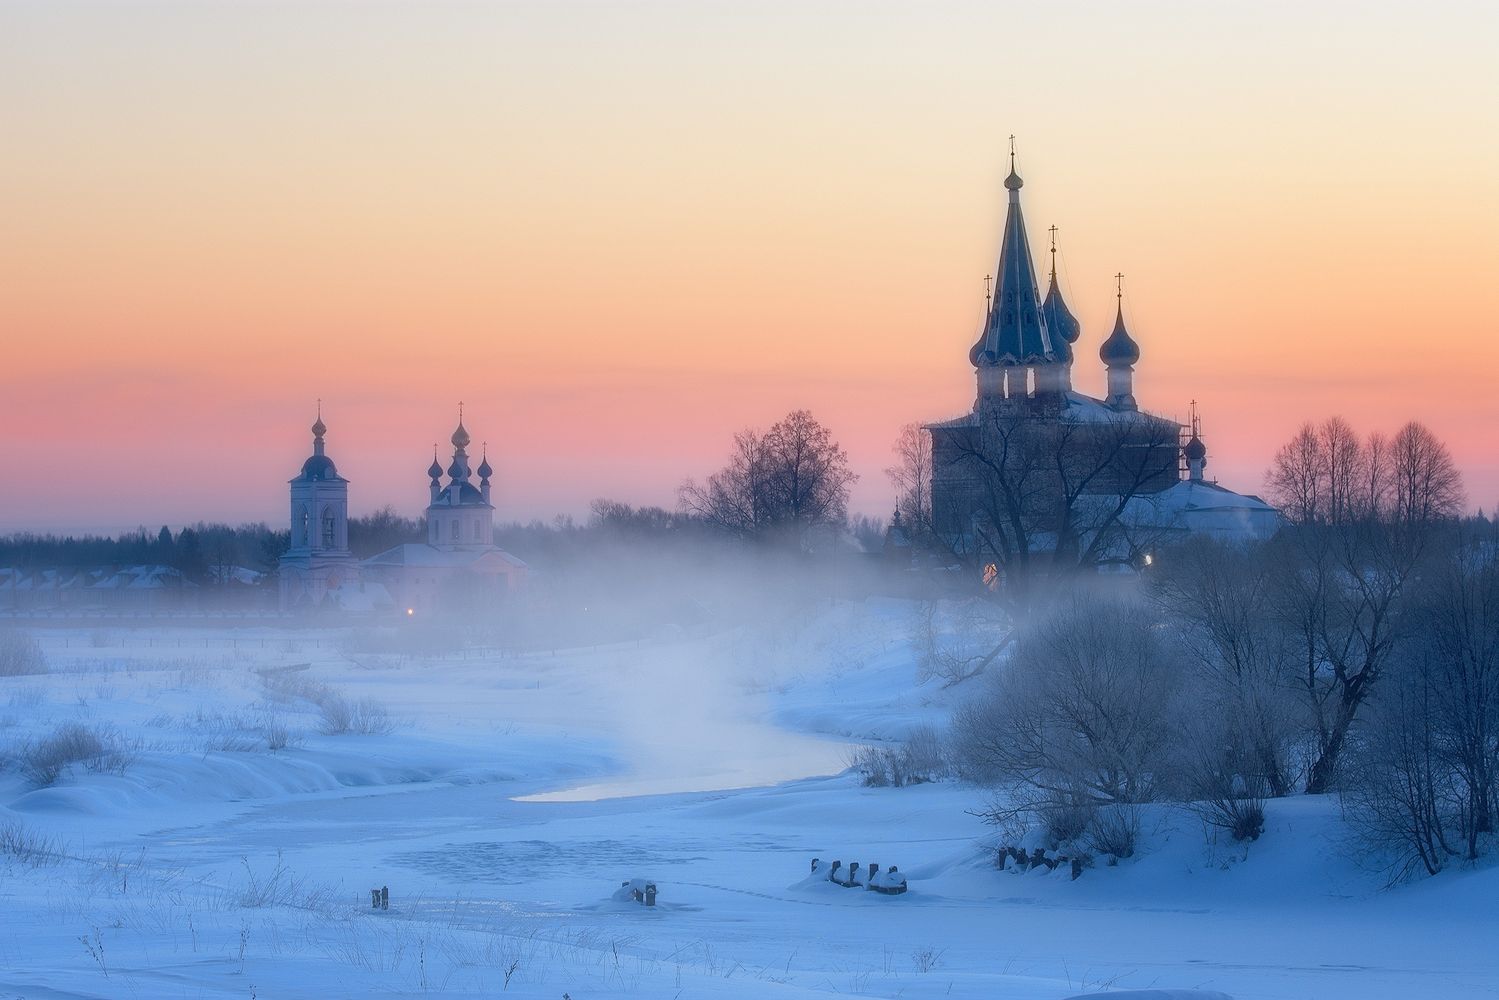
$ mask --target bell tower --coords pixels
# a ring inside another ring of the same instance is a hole
[[[319,401],[317,418],[312,426],[313,452],[304,462],[300,474],[289,482],[290,506],[290,545],[279,564],[281,609],[314,608],[321,605],[330,591],[358,578],[357,564],[348,548],[348,481],[340,475],[327,453],[324,438],[328,430],[321,418]]]

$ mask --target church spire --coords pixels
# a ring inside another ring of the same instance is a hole
[[[1014,136],[1010,147],[1011,169],[1004,182],[1008,195],[1008,205],[994,292],[982,335],[970,352],[970,360],[976,367],[1030,365],[1054,360],[1055,351],[1044,317],[1019,197],[1023,182],[1015,166]]]

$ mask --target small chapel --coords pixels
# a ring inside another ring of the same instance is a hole
[[[523,561],[493,543],[492,468],[484,451],[477,469],[472,468],[467,450],[472,438],[465,427],[460,407],[459,423],[449,439],[455,451],[447,470],[447,484],[435,451],[427,472],[430,500],[426,509],[426,542],[401,544],[364,560],[361,567],[370,578],[380,583],[391,595],[399,609],[411,616],[457,610],[477,610],[496,607],[524,587],[528,567]]]

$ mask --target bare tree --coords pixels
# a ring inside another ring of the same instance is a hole
[[[918,423],[909,423],[903,426],[892,449],[896,457],[896,463],[884,470],[896,492],[896,507],[912,540],[926,540],[932,537],[932,509],[931,502],[932,470],[932,447],[930,433]]]
[[[1007,670],[995,677],[989,690],[957,712],[954,745],[971,773],[1036,794],[1052,805],[1093,805],[1150,801],[1173,772],[1173,712],[1181,666],[1173,645],[1167,642],[1138,603],[1075,594],[1051,615],[1034,623],[1022,636]]]
[[[763,435],[753,429],[737,433],[728,464],[702,484],[689,480],[679,489],[679,503],[684,511],[702,518],[707,524],[748,539],[783,540],[804,549],[810,547],[818,533],[842,527],[846,520],[849,490],[857,476],[849,470],[846,453],[833,439],[830,431],[805,410],[792,411]]]
[[[1318,428],[1307,425],[1278,453],[1266,480],[1272,495],[1297,525],[1278,541],[1273,601],[1280,624],[1297,639],[1300,685],[1316,729],[1316,755],[1308,774],[1307,791],[1322,792],[1331,789],[1348,732],[1401,640],[1411,606],[1409,587],[1438,531],[1461,511],[1461,480],[1446,448],[1419,424],[1407,424],[1391,442],[1376,436],[1361,444],[1345,421],[1335,418]]]
[[[1409,422],[1396,434],[1389,447],[1389,501],[1392,506],[1391,519],[1400,525],[1417,528],[1452,519],[1460,514],[1465,498],[1460,474],[1446,446],[1428,429],[1416,422]]]
[[[1262,549],[1231,546],[1200,538],[1176,550],[1155,577],[1164,619],[1172,623],[1196,667],[1195,685],[1202,703],[1221,710],[1215,718],[1210,767],[1203,763],[1217,784],[1263,790],[1276,797],[1290,793],[1295,769],[1293,759],[1300,730],[1293,689],[1285,682],[1296,664],[1296,645],[1273,618],[1273,579]]]
[[[1043,583],[1055,583],[1094,568],[1109,558],[1136,554],[1116,551],[1131,541],[1122,517],[1135,496],[1157,490],[1175,480],[1178,457],[1176,424],[1142,415],[1118,414],[1091,420],[1038,420],[1027,414],[997,409],[984,415],[972,434],[956,438],[947,459],[966,477],[971,498],[969,558],[981,565],[993,565],[1007,592],[1019,605],[1030,605]]]

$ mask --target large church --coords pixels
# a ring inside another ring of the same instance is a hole
[[[1227,489],[1206,477],[1207,452],[1194,409],[1188,425],[1141,409],[1134,393],[1134,375],[1142,350],[1124,322],[1122,275],[1116,276],[1116,318],[1098,349],[1108,390],[1101,400],[1074,390],[1071,376],[1083,333],[1063,298],[1057,279],[1054,232],[1046,294],[1041,293],[1021,205],[1022,185],[1011,151],[1010,174],[1003,180],[1008,202],[997,268],[978,337],[967,355],[976,375],[977,391],[971,411],[957,418],[927,425],[932,441],[931,517],[934,533],[954,552],[979,561],[989,576],[1036,553],[1068,551],[1101,562],[1139,560],[1151,544],[1193,533],[1225,538],[1265,537],[1277,530],[1280,515],[1260,498]]]
[[[492,468],[485,453],[475,469],[466,448],[472,442],[461,415],[450,440],[455,451],[445,474],[435,455],[427,472],[429,501],[425,511],[425,541],[401,544],[363,560],[355,559],[348,545],[348,480],[340,476],[325,447],[327,428],[319,414],[313,426],[313,454],[304,462],[300,474],[290,482],[291,545],[279,563],[281,609],[285,611],[328,609],[359,612],[400,611],[410,615],[494,607],[525,585],[527,567],[523,561],[493,544]]]

